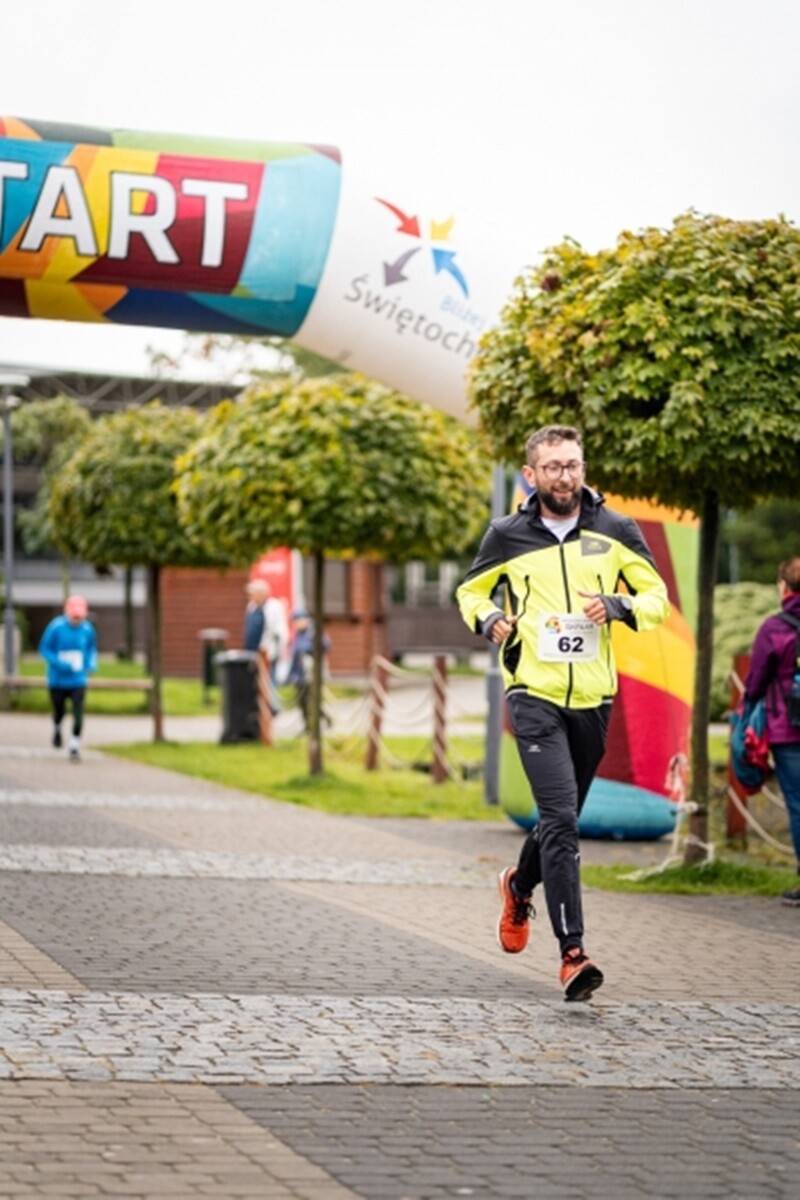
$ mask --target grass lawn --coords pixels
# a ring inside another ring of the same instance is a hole
[[[484,802],[482,779],[472,778],[434,783],[427,769],[385,767],[372,773],[364,769],[365,739],[348,739],[346,745],[335,738],[326,738],[324,775],[316,777],[309,776],[307,742],[302,738],[276,741],[270,748],[253,742],[228,745],[201,743],[143,743],[103,748],[111,753],[268,797],[337,814],[392,817],[417,817],[505,822],[505,814]],[[392,757],[408,763],[430,761],[430,744],[422,738],[387,738],[387,747]],[[478,764],[482,755],[482,738],[451,738],[450,752],[457,761]]]
[[[713,895],[717,894],[777,896],[794,885],[796,878],[794,871],[784,868],[765,865],[756,860],[744,862],[739,854],[735,859],[726,858],[724,851],[715,861],[705,865],[688,867],[678,863],[659,873],[646,874],[624,866],[584,865],[580,871],[585,885],[613,891],[697,895]]]
[[[304,738],[277,741],[271,748],[252,743],[221,745],[217,743],[143,743],[103,747],[110,753],[267,797],[336,814],[391,817],[413,817],[505,823],[508,819],[500,809],[485,804],[480,768],[484,752],[482,723],[476,718],[476,734],[449,739],[449,754],[463,777],[435,785],[428,770],[431,754],[429,738],[388,738],[380,770],[368,773],[364,768],[365,744],[363,739],[327,737],[325,748],[325,773],[320,777],[309,776],[307,744]],[[632,867],[583,866],[585,884],[616,891],[718,894],[776,895],[794,884],[793,864],[752,837],[746,854],[724,848],[727,733],[713,733],[709,738],[712,775],[709,809],[710,836],[717,847],[717,862],[688,868],[681,865],[638,879]],[[219,688],[204,690],[200,679],[165,679],[163,704],[167,715],[186,716],[220,712]],[[145,693],[88,692],[87,712],[124,715],[148,712]],[[98,675],[109,678],[141,678],[146,674],[142,665],[102,658]],[[47,712],[49,707],[46,689],[17,693],[12,706],[19,711]],[[43,677],[43,663],[35,656],[25,656],[19,673]],[[354,694],[335,687],[334,695]],[[402,768],[386,765],[398,761],[408,764]]]

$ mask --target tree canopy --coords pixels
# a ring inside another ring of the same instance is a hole
[[[166,407],[157,402],[96,419],[76,450],[48,478],[48,511],[58,549],[97,566],[147,567],[150,615],[149,659],[154,685],[151,701],[156,741],[162,739],[160,573],[163,566],[207,565],[220,562],[211,545],[202,549],[192,543],[180,523],[172,490],[175,459],[201,432],[203,417],[192,409]]]
[[[333,555],[400,560],[450,556],[472,540],[489,514],[490,468],[474,433],[455,420],[356,375],[337,375],[299,381],[289,377],[214,410],[203,436],[178,460],[175,489],[184,526],[196,543],[211,545],[231,562],[250,563],[269,547],[288,546],[314,558],[315,668],[311,688],[309,757],[311,775],[322,773],[321,711],[323,584],[325,559]]]
[[[180,515],[189,534],[198,543],[210,543],[232,563],[249,563],[269,547],[289,546],[306,554],[374,556],[395,561],[455,553],[472,539],[488,515],[490,484],[488,459],[474,433],[453,419],[360,377],[339,375],[303,381],[285,380],[213,409],[203,435],[178,461],[176,486]]]
[[[744,508],[769,495],[794,495],[800,470],[800,232],[786,220],[739,221],[688,212],[678,217],[671,228],[622,233],[615,248],[591,254],[570,240],[547,251],[542,266],[523,275],[498,327],[486,335],[472,369],[472,394],[487,434],[500,458],[518,461],[527,431],[550,422],[576,424],[583,430],[591,479],[615,492],[700,511],[710,485],[723,507]]]
[[[207,564],[209,555],[192,544],[180,523],[172,488],[175,458],[200,434],[203,418],[195,410],[168,407],[157,402],[98,418],[49,484],[48,508],[60,549],[94,565],[147,566]]]
[[[62,395],[53,398],[32,400],[23,404],[13,412],[12,419],[14,459],[17,464],[46,466],[54,454],[61,451],[66,444],[85,436],[91,424],[91,418],[87,410],[76,399]]]
[[[76,400],[70,397],[60,395],[51,399],[34,400],[21,405],[12,415],[13,444],[15,464],[38,467],[42,473],[42,484],[37,493],[33,507],[16,511],[16,519],[27,553],[33,554],[53,546],[54,536],[47,506],[50,479],[57,477],[61,464],[66,461],[87,434],[91,426],[91,418],[87,410]]]
[[[709,777],[707,734],[710,706],[714,590],[722,510],[744,510],[770,496],[795,496],[800,469],[800,232],[787,220],[740,221],[688,212],[676,218],[671,228],[621,233],[614,248],[591,254],[572,240],[547,250],[541,267],[524,274],[496,329],[486,334],[472,366],[472,397],[497,456],[518,461],[528,432],[550,422],[582,428],[590,481],[624,496],[656,501],[700,515],[696,666],[691,741],[691,798],[704,813]]]

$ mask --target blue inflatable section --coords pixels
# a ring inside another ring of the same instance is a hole
[[[592,785],[579,820],[579,830],[582,837],[590,838],[624,840],[655,840],[674,831],[677,811],[676,805],[663,796],[635,786],[604,779],[596,779]],[[538,814],[534,807],[527,818],[510,812],[511,819],[525,829],[531,829],[537,824]]]

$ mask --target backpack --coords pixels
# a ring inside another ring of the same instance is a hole
[[[766,738],[766,706],[763,698],[755,702],[743,698],[730,715],[730,760],[735,777],[745,790],[752,793],[758,792],[766,780],[768,769],[768,746]]]
[[[800,621],[791,614],[782,611],[778,616],[784,621],[794,627],[796,632],[796,639],[795,654],[796,658],[794,678],[790,689],[785,698],[790,726],[800,729]]]

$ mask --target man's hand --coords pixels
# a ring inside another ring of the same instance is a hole
[[[583,612],[586,617],[598,625],[602,625],[607,622],[608,618],[607,609],[602,597],[598,594],[579,591],[578,594],[589,601],[583,607]]]
[[[517,621],[517,616],[504,616],[496,620],[491,628],[490,637],[493,644],[498,645],[502,643],[512,633]]]

